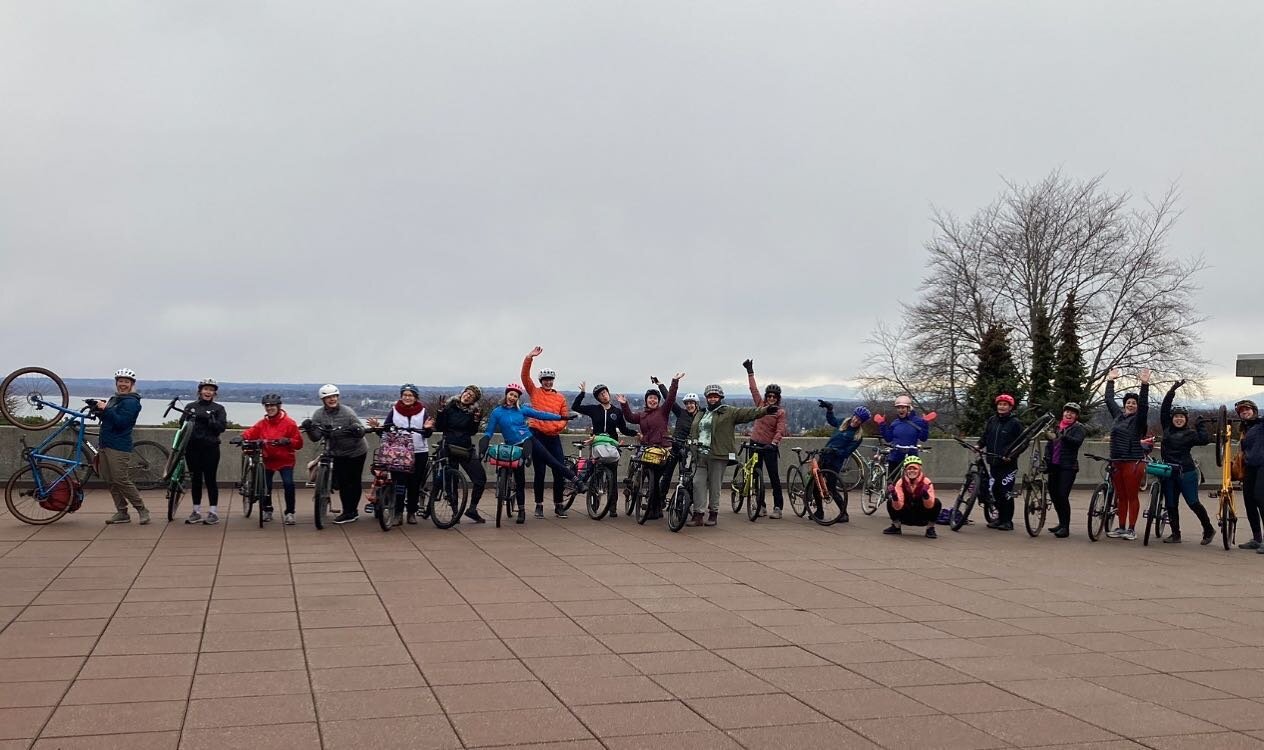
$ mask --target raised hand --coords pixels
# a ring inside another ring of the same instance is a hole
[[[748,358],[742,362],[742,366],[745,368],[748,373],[753,375],[753,359]]]
[[[1173,385],[1173,389],[1177,389],[1185,385],[1187,381],[1184,379],[1178,379]]]
[[[922,416],[928,422],[934,422],[937,418],[937,412],[932,411]]]
[[[818,406],[828,411],[832,411],[834,406],[831,402],[822,399],[818,399]]]
[[[659,380],[656,376],[652,376],[651,375],[650,380],[652,384],[657,385],[659,384]]]
[[[1142,384],[1149,385],[1151,381],[1151,377],[1152,373],[1149,368],[1145,368],[1140,371],[1139,377]]]
[[[617,402],[622,405],[627,405],[627,399],[625,395],[619,394],[616,398]]]
[[[431,417],[425,420],[423,424],[423,429],[433,429],[436,423],[435,418]]]
[[[1117,379],[1122,376],[1122,371],[1119,367],[1115,367],[1110,370],[1107,376],[1107,381],[1113,381]]]
[[[678,382],[681,381],[685,378],[686,374],[687,373],[681,372],[677,372],[672,378]]]
[[[882,414],[877,414],[873,416],[873,422],[879,426],[883,425],[886,421],[886,417]]]
[[[582,381],[579,385],[579,391],[582,393],[586,393],[587,391],[586,385],[586,381]]]
[[[543,352],[542,347],[536,346],[529,352],[528,357],[533,358],[538,357]]]
[[[366,421],[369,427],[375,428],[380,427],[381,423],[379,419],[373,417],[369,417]]]

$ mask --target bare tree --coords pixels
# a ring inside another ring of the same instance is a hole
[[[974,379],[979,345],[988,328],[996,323],[1010,327],[1017,364],[1026,377],[1032,361],[1031,339],[1038,310],[1044,309],[1052,319],[1058,317],[1070,292],[1082,305],[1080,334],[1093,393],[1099,391],[1111,367],[1149,368],[1194,380],[1202,376],[1204,361],[1198,351],[1195,328],[1204,319],[1193,305],[1196,275],[1206,267],[1201,258],[1183,259],[1173,257],[1167,240],[1179,214],[1175,189],[1140,209],[1130,209],[1131,196],[1107,192],[1100,177],[1076,183],[1056,171],[1034,186],[1009,183],[1000,198],[965,221],[945,212],[934,213],[935,236],[927,243],[928,273],[919,288],[917,300],[904,305],[902,325],[896,329],[880,325],[868,342],[873,348],[861,378],[863,386],[880,391],[900,386],[922,399],[936,402],[946,415],[959,416],[965,392]]]

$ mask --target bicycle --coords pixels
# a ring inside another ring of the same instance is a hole
[[[1027,533],[1032,537],[1037,537],[1044,527],[1051,504],[1046,478],[1048,469],[1041,446],[1041,441],[1037,440],[1032,447],[1029,470],[1022,475],[1021,484],[1024,501],[1024,523]]]
[[[262,451],[266,445],[277,445],[279,441],[249,440],[234,438],[229,443],[242,449],[242,469],[238,486],[243,499],[243,515],[248,519],[251,515],[253,506],[259,503],[258,524],[262,529],[265,523],[264,500],[268,499],[267,506],[271,507],[271,494],[267,486],[265,469],[262,459]]]
[[[673,439],[673,444],[680,454],[679,463],[679,476],[676,488],[667,503],[664,514],[670,531],[678,533],[690,517],[693,504],[693,480],[695,468],[697,441],[685,441]]]
[[[824,526],[833,525],[843,518],[847,504],[847,491],[842,484],[842,478],[833,470],[820,468],[818,457],[827,451],[823,449],[806,451],[802,448],[792,447],[799,464],[788,466],[786,486],[792,510],[799,518],[810,514],[813,521]],[[803,469],[806,464],[810,481],[806,481]]]
[[[1110,459],[1093,454],[1085,453],[1085,457],[1095,461],[1105,463],[1103,470],[1103,479],[1094,490],[1089,504],[1087,532],[1090,540],[1096,542],[1104,534],[1109,532],[1116,519],[1118,511],[1117,500],[1113,483],[1113,463]]]
[[[432,452],[431,460],[420,489],[419,507],[424,507],[433,524],[439,529],[448,529],[458,523],[468,500],[469,490],[468,483],[458,467],[452,465],[450,454],[452,449],[445,441],[441,440],[436,451]]]
[[[21,438],[23,465],[9,478],[5,491],[6,505],[15,518],[32,525],[49,524],[78,509],[83,502],[83,488],[99,463],[99,450],[87,438],[87,420],[94,418],[90,411],[99,401],[85,398],[85,406],[77,411],[69,409],[69,392],[61,378],[46,368],[26,367],[11,372],[0,384],[0,415],[9,423],[26,431],[41,431],[57,425],[56,429],[35,447],[31,447]],[[150,490],[161,485],[161,469],[167,462],[167,450],[154,441],[136,441],[133,445],[133,479],[139,489]],[[68,430],[73,430],[74,440],[57,440]],[[36,506],[47,513],[37,513]]]
[[[1216,429],[1215,454],[1217,466],[1221,468],[1221,488],[1210,496],[1218,500],[1218,525],[1220,529],[1223,547],[1227,551],[1231,549],[1236,540],[1237,517],[1235,508],[1232,469],[1233,460],[1232,435],[1232,424],[1241,420],[1229,418],[1227,408],[1222,405],[1218,409]]]
[[[666,464],[670,454],[667,449],[655,446],[641,446],[632,456],[629,465],[629,477],[624,489],[627,504],[629,508],[628,513],[634,517],[638,524],[643,525],[649,518],[651,512],[650,497],[652,493],[650,489],[657,480],[651,466],[661,467]]]
[[[965,441],[956,435],[951,438],[975,454],[975,458],[968,469],[949,516],[949,526],[952,531],[957,532],[970,522],[969,517],[976,503],[982,503],[985,517],[989,524],[995,522],[999,515],[991,490],[994,480],[989,459],[1001,458]]]
[[[377,455],[369,467],[374,478],[371,488],[373,500],[373,515],[377,520],[382,531],[386,532],[399,525],[404,514],[406,495],[405,488],[398,486],[394,478],[395,472],[388,466],[377,461]],[[423,433],[423,429],[386,424],[379,427],[366,428],[366,432],[381,436],[387,433],[397,432],[408,433]]]
[[[517,508],[517,501],[514,490],[514,471],[520,467],[525,468],[526,463],[521,446],[511,446],[503,443],[489,446],[485,458],[496,470],[496,496],[497,502],[496,527],[501,528],[502,519],[514,514]]]
[[[596,443],[591,439],[583,441],[572,441],[572,446],[580,451],[577,459],[567,459],[568,466],[577,477],[587,470],[586,487],[586,511],[591,520],[601,520],[616,509],[617,493],[614,484],[614,470],[611,466],[617,466],[619,446],[612,443],[602,443],[614,447],[616,453],[611,457],[594,457],[593,453]],[[579,490],[578,485],[574,484],[567,489],[564,496],[569,498],[569,502],[564,502],[563,508],[568,510]]]
[[[319,427],[320,435],[320,453],[313,466],[312,477],[307,486],[314,487],[313,501],[314,505],[313,519],[315,527],[319,530],[323,529],[327,523],[332,493],[333,469],[333,457],[330,451],[329,441],[331,436],[335,431],[324,427]]]
[[[762,446],[746,440],[737,452],[739,460],[730,483],[731,506],[734,513],[740,513],[745,506],[748,517],[752,522],[756,520],[763,509],[763,478],[758,466],[759,460],[759,450]],[[739,457],[746,455],[744,461]]]
[[[167,522],[174,521],[179,504],[185,491],[185,479],[188,473],[185,457],[188,443],[192,434],[193,426],[190,420],[182,419],[173,437],[171,452],[165,463],[162,478],[165,485],[167,504]],[[178,407],[179,397],[171,399],[163,415],[164,421],[173,410],[185,417],[185,410]]]
[[[1146,476],[1155,478],[1150,483],[1150,501],[1143,515],[1147,518],[1143,538],[1143,546],[1148,546],[1152,533],[1156,539],[1162,539],[1165,530],[1170,523],[1169,514],[1163,495],[1163,482],[1175,473],[1177,467],[1158,461],[1148,461],[1145,468]]]

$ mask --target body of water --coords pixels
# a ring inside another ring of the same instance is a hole
[[[228,421],[247,426],[252,425],[264,416],[263,406],[256,402],[218,402],[226,409]],[[175,412],[164,420],[163,414],[170,400],[151,399],[141,398],[142,410],[137,423],[141,426],[154,426],[178,417]],[[284,404],[283,407],[296,422],[301,422],[319,408],[316,404]],[[72,396],[70,404],[82,406],[84,398],[104,398],[101,396]]]

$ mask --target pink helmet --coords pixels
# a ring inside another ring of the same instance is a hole
[[[894,403],[896,407],[905,406],[912,408],[913,402],[910,396],[906,395],[901,395],[895,399]]]
[[[995,403],[1007,402],[1011,407],[1014,407],[1016,402],[1014,397],[1011,395],[1006,393],[1002,393],[995,398]]]
[[[505,392],[516,391],[519,395],[523,394],[525,390],[522,385],[516,382],[508,384],[505,388]]]

